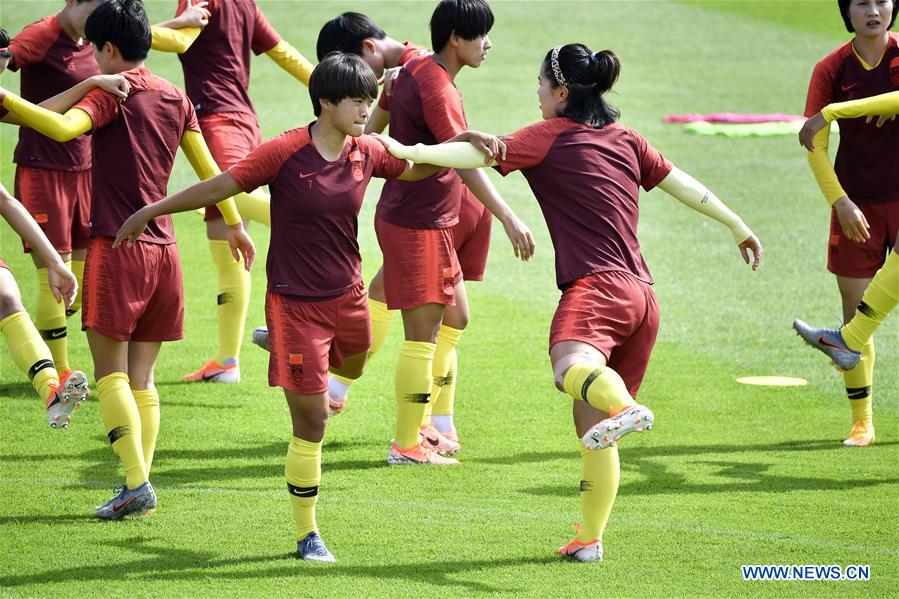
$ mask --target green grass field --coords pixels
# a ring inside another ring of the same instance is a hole
[[[553,549],[570,539],[578,512],[579,454],[570,421],[570,400],[554,390],[546,351],[549,322],[558,298],[548,233],[523,176],[496,177],[498,188],[536,233],[538,254],[528,265],[517,262],[498,227],[485,282],[468,287],[474,317],[462,341],[456,421],[464,442],[463,466],[452,469],[387,468],[384,463],[394,425],[393,368],[402,336],[399,325],[355,388],[346,412],[331,421],[326,437],[318,522],[338,565],[324,566],[293,560],[293,521],[284,487],[283,464],[290,433],[288,410],[278,390],[267,387],[267,355],[246,342],[240,386],[184,385],[179,378],[212,355],[215,333],[215,282],[200,217],[190,214],[176,217],[187,301],[185,340],[164,346],[157,371],[163,418],[152,478],[161,505],[154,516],[111,524],[93,519],[93,506],[108,500],[123,478],[101,427],[96,398],[82,407],[69,431],[48,430],[42,408],[4,350],[0,354],[0,594],[7,596],[657,596],[896,596],[899,591],[899,320],[894,314],[879,333],[874,409],[879,443],[867,449],[846,449],[838,444],[851,422],[840,375],[791,333],[792,318],[836,325],[840,312],[836,284],[824,266],[828,213],[795,137],[737,140],[691,136],[660,120],[669,113],[728,111],[801,113],[813,63],[847,37],[833,2],[495,2],[494,49],[481,69],[459,75],[471,127],[503,134],[539,119],[535,77],[544,52],[558,43],[578,41],[619,52],[624,67],[611,101],[622,109],[622,121],[638,129],[674,162],[710,186],[751,225],[766,247],[765,263],[755,274],[743,264],[726,231],[658,191],[644,195],[640,236],[662,308],[662,328],[640,398],[657,413],[652,434],[628,437],[621,450],[621,489],[605,537],[606,562],[587,567],[558,560]],[[310,58],[320,24],[343,10],[367,12],[394,37],[426,43],[432,2],[309,2],[258,0],[274,26]],[[255,60],[251,90],[265,138],[312,120],[307,92],[264,56]],[[868,582],[742,582],[740,564],[871,564]],[[2,0],[0,22],[11,32],[61,6],[61,0]],[[13,266],[28,307],[33,307],[34,273],[15,236],[3,223],[0,254]],[[360,222],[366,274],[371,277],[381,261],[371,222],[381,183],[372,183]],[[738,385],[735,377],[764,374],[800,376],[810,381],[805,388],[755,388]],[[264,255],[255,266],[248,330],[263,320]],[[15,129],[3,126],[2,183],[12,189]],[[91,360],[76,320],[71,322],[71,361],[91,373]],[[180,85],[180,65],[173,56],[153,54],[147,65]],[[196,180],[180,157],[168,190],[179,190]],[[175,0],[147,2],[153,21],[172,14]],[[258,225],[251,229],[261,254],[268,246],[268,232]],[[1,85],[16,91],[19,77],[6,73]]]

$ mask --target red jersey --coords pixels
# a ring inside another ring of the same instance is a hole
[[[101,73],[94,59],[90,43],[79,44],[70,37],[59,24],[57,15],[44,18],[24,28],[10,43],[8,48],[13,57],[8,67],[13,71],[21,69],[21,96],[30,102],[37,104],[66,90],[92,76]],[[73,171],[86,170],[91,167],[90,140],[83,136],[64,143],[56,142],[27,127],[20,127],[19,132],[19,141],[14,153],[14,162],[25,166],[57,170]]]
[[[899,200],[899,121],[886,122],[881,128],[865,123],[865,118],[838,120],[840,140],[834,167],[840,182],[850,199],[857,203],[882,203]],[[873,69],[867,69],[855,53],[851,41],[842,45],[816,64],[810,83],[805,112],[806,117],[812,116],[830,103],[863,98],[899,90],[899,35],[890,32],[888,45],[879,63]]]
[[[254,0],[208,0],[206,8],[211,14],[209,21],[195,41],[185,53],[179,55],[183,68],[186,91],[200,117],[218,113],[243,113],[251,115],[255,118],[256,114],[248,94],[250,79],[250,51],[257,55],[272,50],[282,39],[264,17]],[[179,0],[177,16],[187,9],[187,0]]]
[[[264,143],[228,170],[239,186],[248,192],[268,183],[271,196],[271,237],[267,261],[268,291],[315,301],[339,296],[361,281],[361,256],[357,239],[358,217],[368,182],[373,177],[392,179],[402,175],[407,162],[392,157],[380,143],[368,137],[349,138],[339,158],[331,163],[322,157],[312,141],[311,126],[290,130]]]
[[[120,73],[132,84],[128,99],[121,103],[110,93],[97,89],[91,91],[74,107],[87,112],[93,124],[92,138],[94,153],[92,176],[93,192],[91,214],[91,235],[115,237],[120,227],[129,216],[144,206],[164,199],[176,152],[186,130],[200,131],[195,112],[184,92],[169,82],[152,74],[147,68],[140,67]],[[170,244],[175,242],[171,216],[164,216],[152,220],[138,240],[158,244]]]
[[[503,175],[521,169],[542,209],[554,247],[557,282],[560,288],[589,274],[606,271],[625,271],[648,283],[653,281],[641,253],[637,238],[639,186],[649,191],[669,174],[673,166],[636,131],[617,123],[598,129],[564,118],[552,118],[518,130],[506,141],[507,155],[496,168]]]
[[[393,96],[378,105],[390,111],[389,131],[391,136],[405,145],[420,143],[431,145],[449,140],[468,129],[460,92],[449,75],[425,49],[408,44],[401,56],[402,69],[395,83]],[[447,228],[457,224],[463,185],[454,169],[444,169],[432,176],[416,182],[389,181],[384,185],[377,208],[377,215],[392,224],[413,229]]]

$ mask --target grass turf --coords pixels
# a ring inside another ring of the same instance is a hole
[[[745,218],[766,245],[765,265],[755,274],[743,266],[727,232],[657,192],[644,195],[640,237],[662,307],[662,328],[640,399],[654,408],[658,421],[651,434],[627,438],[621,450],[622,485],[605,538],[606,562],[590,567],[559,561],[551,551],[571,537],[577,513],[578,453],[565,398],[553,389],[545,348],[549,322],[556,300],[548,235],[524,179],[514,174],[496,185],[534,231],[540,247],[531,264],[516,263],[498,226],[485,282],[468,287],[474,317],[461,343],[457,420],[464,443],[463,466],[453,469],[385,468],[384,461],[393,427],[392,369],[401,338],[399,325],[352,393],[347,411],[328,424],[318,516],[322,533],[340,562],[327,568],[292,560],[293,522],[283,483],[283,461],[290,433],[287,410],[279,392],[266,386],[266,355],[246,343],[240,386],[184,385],[179,377],[211,356],[215,335],[215,280],[199,216],[176,217],[188,301],[185,340],[164,346],[156,372],[164,414],[153,475],[161,506],[153,517],[117,523],[98,523],[90,514],[123,479],[102,430],[95,398],[78,411],[71,431],[48,431],[42,410],[5,352],[0,353],[0,595],[186,595],[580,595],[597,592],[614,596],[891,595],[899,585],[895,521],[899,506],[898,398],[899,348],[894,315],[879,334],[875,405],[878,444],[863,450],[843,449],[838,443],[850,420],[840,377],[790,332],[791,319],[836,323],[840,302],[832,276],[823,269],[828,214],[795,138],[735,140],[689,136],[659,121],[667,113],[722,111],[801,112],[812,64],[847,37],[831,2],[575,3],[495,2],[494,48],[483,68],[459,75],[472,128],[509,132],[539,118],[535,93],[537,68],[546,49],[569,40],[618,51],[624,68],[611,100],[622,109],[622,121],[638,129],[679,166],[706,183]],[[426,43],[431,2],[302,3],[259,0],[271,23],[309,57],[321,22],[346,9],[365,11],[397,38]],[[255,60],[251,91],[266,138],[312,120],[307,93],[263,56]],[[869,582],[742,582],[740,564],[871,564]],[[58,8],[60,2],[4,0],[0,20],[10,32]],[[33,269],[4,223],[0,253],[16,272],[27,306],[33,307]],[[366,274],[372,275],[381,260],[371,225],[379,184],[372,183],[360,222]],[[735,384],[735,377],[756,374],[802,375],[810,384],[801,388],[750,388]],[[261,259],[254,269],[249,327],[262,320],[264,271]],[[2,182],[12,189],[14,129],[2,126]],[[74,320],[69,338],[72,362],[90,372],[89,352]],[[177,59],[154,53],[147,64],[156,72],[181,83]],[[195,180],[180,157],[169,188],[176,191]],[[175,2],[152,1],[147,4],[155,22],[168,17]],[[251,230],[261,251],[267,247],[267,231],[257,225]],[[16,90],[18,77],[6,72],[1,83]]]

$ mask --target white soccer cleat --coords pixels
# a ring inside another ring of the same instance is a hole
[[[623,410],[615,416],[604,420],[592,427],[582,438],[583,445],[589,449],[602,449],[616,445],[623,436],[632,432],[643,432],[651,429],[654,419],[654,415],[648,407],[637,404]]]

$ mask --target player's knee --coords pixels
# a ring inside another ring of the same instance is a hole
[[[25,310],[18,295],[10,292],[3,288],[0,292],[0,319],[5,318],[10,315],[19,312],[24,312]]]
[[[564,379],[571,367],[579,363],[590,363],[587,355],[580,353],[573,353],[562,357],[553,364],[553,373],[554,383],[558,391],[565,392],[564,385]]]

